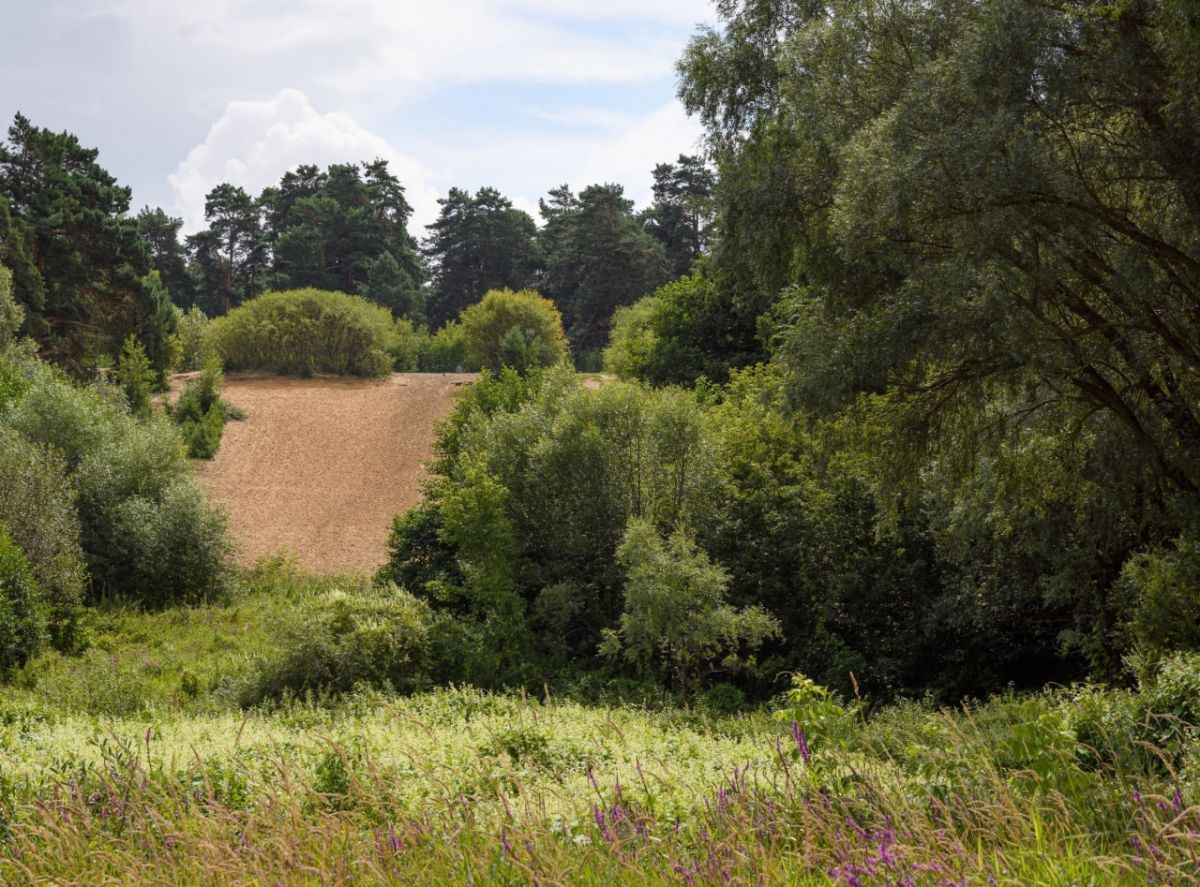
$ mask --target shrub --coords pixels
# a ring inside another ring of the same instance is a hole
[[[144,417],[150,414],[151,398],[158,375],[152,366],[143,346],[134,335],[130,335],[124,343],[121,355],[113,371],[114,380],[124,393],[131,412],[136,416]]]
[[[1123,569],[1123,579],[1139,593],[1131,617],[1130,629],[1141,653],[1149,662],[1171,650],[1200,650],[1200,542],[1186,537],[1179,540],[1172,550],[1158,550],[1141,554],[1132,559]]]
[[[191,371],[200,370],[215,353],[213,345],[208,336],[210,322],[206,315],[196,306],[192,306],[188,311],[179,314],[177,332],[175,336],[178,357],[177,368],[182,371]]]
[[[200,377],[188,383],[171,413],[175,421],[179,425],[189,456],[193,458],[211,459],[218,450],[226,420],[231,411],[219,398],[224,379],[219,360],[215,355],[209,358]]]
[[[560,314],[554,303],[531,290],[515,292],[506,289],[487,292],[481,301],[465,309],[460,316],[468,357],[478,365],[498,371],[506,365],[522,372],[532,367],[556,365],[567,353],[567,345]]]
[[[621,652],[633,662],[649,664],[663,658],[677,677],[679,690],[686,699],[693,686],[714,670],[715,659],[725,668],[755,664],[750,654],[744,659],[738,655],[742,649],[752,655],[766,639],[780,636],[779,622],[758,606],[738,610],[724,602],[729,577],[679,529],[665,541],[648,521],[632,520],[616,553],[628,576],[625,591],[625,608],[618,629],[606,631],[602,651],[611,656]]]
[[[307,692],[344,693],[361,684],[404,690],[416,689],[428,682],[431,614],[426,604],[392,585],[380,587],[330,591],[311,597],[300,605],[286,623],[278,627],[283,653],[262,662],[237,695],[243,706]]]
[[[75,493],[66,475],[62,461],[55,453],[26,439],[12,430],[0,428],[0,521],[29,562],[47,609],[51,640],[58,649],[71,650],[78,646],[78,620],[87,577],[80,540],[80,526],[75,504]]]
[[[151,605],[211,597],[228,584],[230,547],[223,512],[207,504],[192,472],[178,432],[167,418],[155,415],[140,421],[126,413],[119,399],[105,398],[105,389],[80,389],[51,371],[38,372],[25,396],[9,411],[8,422],[31,441],[61,453],[70,480],[77,491],[81,542],[91,574],[93,592],[127,595]]]
[[[29,562],[12,539],[4,525],[0,522],[0,674],[20,666],[39,649],[45,637],[45,624],[39,600],[40,593]]]
[[[407,318],[400,318],[395,323],[395,338],[390,352],[394,371],[403,373],[416,372],[419,368],[422,353],[430,338],[424,328],[418,328]]]
[[[419,357],[419,369],[424,372],[443,372],[476,371],[481,367],[469,357],[462,324],[457,322],[449,322],[422,343],[422,350]]]
[[[307,376],[318,372],[372,377],[387,375],[392,369],[391,350],[397,337],[390,312],[361,298],[341,293],[308,288],[281,292],[269,292],[247,302],[210,324],[209,340],[229,370],[259,370]]]
[[[24,310],[12,295],[12,275],[8,268],[0,264],[0,348],[14,339],[24,320]]]
[[[131,496],[113,507],[109,519],[112,532],[105,550],[105,574],[111,587],[147,606],[157,607],[175,603],[197,603],[223,597],[231,585],[230,563],[232,551],[224,512],[206,501],[199,487],[193,481],[180,479],[170,483],[153,497]]]

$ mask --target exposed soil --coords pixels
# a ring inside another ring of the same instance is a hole
[[[246,563],[284,547],[294,550],[302,566],[319,573],[373,570],[386,560],[386,542],[393,517],[420,502],[425,463],[431,458],[435,423],[449,413],[455,395],[475,377],[463,374],[396,374],[382,381],[327,377],[303,379],[268,376],[229,376],[223,396],[245,412],[246,420],[228,423],[215,459],[198,463],[200,477],[216,499],[228,506],[233,530]]]

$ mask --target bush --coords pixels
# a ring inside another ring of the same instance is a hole
[[[178,317],[178,323],[175,341],[178,356],[177,367],[180,371],[199,371],[215,354],[213,344],[208,337],[210,322],[206,315],[196,306],[192,306],[187,312],[181,312]]]
[[[0,264],[0,348],[14,339],[24,320],[24,310],[12,295],[12,275],[8,268]]]
[[[395,338],[390,352],[394,371],[403,373],[416,372],[419,368],[422,353],[430,338],[425,330],[417,327],[407,318],[400,318],[395,323]]]
[[[151,364],[143,346],[134,335],[130,335],[124,343],[121,355],[113,371],[114,380],[124,393],[131,412],[138,417],[148,416],[151,408],[151,399],[158,375]]]
[[[568,351],[560,313],[554,303],[531,290],[494,290],[485,294],[482,300],[464,310],[460,316],[468,358],[480,366],[499,371],[502,367],[509,366],[521,372],[536,366],[548,366],[559,363]]]
[[[229,567],[232,551],[224,512],[206,501],[199,487],[193,481],[181,479],[172,482],[152,497],[134,496],[120,501],[108,515],[112,531],[107,541],[104,560],[109,586],[147,606],[157,607],[178,603],[193,604],[221,598],[229,590],[232,578]]]
[[[155,415],[140,421],[126,413],[119,397],[106,397],[105,389],[80,389],[54,373],[42,369],[32,381],[26,395],[8,412],[8,423],[29,440],[62,453],[68,478],[77,491],[81,543],[91,572],[93,593],[127,595],[149,605],[213,597],[228,585],[230,546],[223,512],[207,504],[194,477],[177,430],[167,418]]]
[[[390,312],[361,298],[342,293],[309,289],[269,292],[243,304],[225,316],[210,323],[209,339],[228,370],[258,370],[306,376],[316,373],[344,374],[371,377],[384,376],[392,371],[391,350],[397,338]]]
[[[0,521],[29,562],[47,609],[51,639],[57,648],[70,651],[78,645],[78,620],[87,578],[80,540],[80,526],[75,504],[75,493],[66,475],[62,461],[55,453],[26,439],[12,430],[0,427]]]
[[[40,593],[29,562],[12,539],[4,525],[0,522],[0,675],[20,666],[41,647],[45,634],[45,624],[40,605]]]
[[[219,397],[224,378],[219,359],[212,355],[206,363],[200,377],[188,383],[171,413],[175,421],[179,425],[189,456],[193,458],[210,459],[215,455],[219,447],[225,423],[230,411]]]
[[[422,350],[419,356],[419,367],[422,372],[446,372],[477,371],[481,366],[469,357],[462,324],[451,321],[422,343]]]
[[[262,662],[237,695],[242,705],[250,705],[284,696],[308,693],[344,693],[361,684],[410,691],[428,683],[431,613],[426,604],[392,585],[349,591],[335,590],[311,597],[297,608],[292,618],[278,629],[284,653]]]

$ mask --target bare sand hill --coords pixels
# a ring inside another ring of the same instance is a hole
[[[386,542],[393,517],[419,502],[425,462],[431,458],[435,423],[449,413],[455,396],[474,376],[455,374],[396,374],[385,380],[334,378],[299,379],[270,376],[229,376],[223,396],[246,413],[245,421],[227,423],[219,451],[213,461],[199,463],[199,476],[217,500],[228,506],[234,533],[247,564],[284,546],[295,551],[302,566],[320,573],[372,570],[386,560]]]

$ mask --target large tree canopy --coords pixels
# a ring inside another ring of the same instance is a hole
[[[540,267],[540,259],[536,240],[537,230],[533,219],[492,188],[484,187],[472,195],[466,190],[452,188],[446,198],[439,200],[441,207],[438,219],[428,227],[430,232],[424,250],[434,268],[429,312],[431,320],[436,326],[454,318],[465,308],[479,301],[487,291],[502,289],[520,290],[532,284]]]
[[[541,201],[541,211],[545,224],[540,236],[547,265],[542,290],[559,305],[573,349],[587,351],[603,347],[607,341],[613,312],[656,290],[670,277],[663,246],[641,228],[633,214],[633,202],[624,197],[624,190],[619,184],[591,185],[576,196],[566,186],[550,191],[550,199]]]
[[[1195,90],[1199,23],[1182,0],[1105,4],[1071,0],[1053,5],[1017,0],[958,0],[942,3],[842,0],[798,5],[772,0],[721,3],[726,27],[697,35],[681,64],[684,101],[704,121],[729,188],[752,178],[759,186],[726,201],[726,225],[762,289],[788,292],[789,333],[782,339],[797,394],[809,406],[842,404],[860,392],[892,390],[926,429],[978,432],[1019,428],[1036,411],[1053,411],[1075,429],[1119,426],[1124,441],[1174,490],[1194,499],[1200,483],[1200,199],[1200,121]]]

